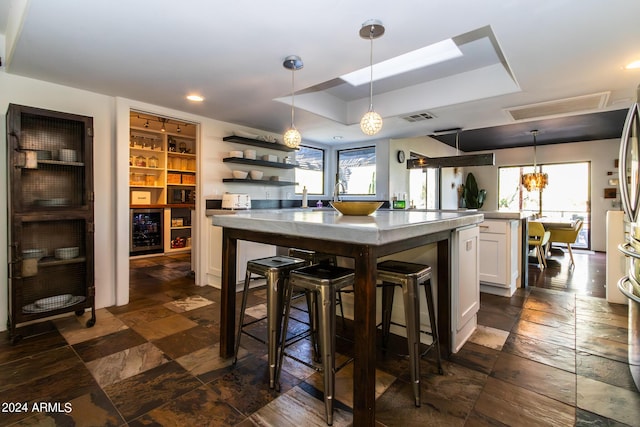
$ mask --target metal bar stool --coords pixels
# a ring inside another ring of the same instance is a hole
[[[324,379],[324,398],[327,424],[332,426],[333,418],[333,405],[335,385],[335,342],[336,294],[339,289],[354,284],[354,271],[348,268],[321,264],[317,264],[291,271],[288,283],[285,288],[283,333],[287,333],[291,296],[294,287],[302,288],[312,292],[318,315],[318,329],[312,332],[317,334],[320,348]],[[284,343],[282,341],[277,369],[276,382],[279,383],[284,353]]]
[[[419,286],[423,284],[425,291],[431,328],[431,335],[434,342],[428,347],[424,354],[435,347],[439,373],[443,374],[437,324],[434,308],[434,302],[431,284],[431,267],[427,265],[391,260],[378,263],[377,268],[377,278],[382,281],[382,299],[383,311],[382,316],[383,346],[386,347],[389,338],[394,291],[396,286],[402,287],[410,368],[416,408],[420,406],[420,325]]]
[[[289,248],[288,253],[289,256],[306,260],[309,263],[306,265],[325,264],[333,266],[337,266],[337,259],[336,255],[329,254],[308,250],[296,248]],[[312,334],[312,345],[314,352],[314,360],[318,362],[320,361],[320,355],[318,343],[314,336]],[[342,319],[343,327],[345,326],[344,310],[343,309],[341,292],[337,292],[337,303],[340,309],[340,314]],[[310,311],[309,314],[312,330],[317,330],[317,316],[314,312]],[[310,293],[307,291],[307,303],[311,310],[313,310],[313,304],[309,301]]]
[[[307,264],[305,260],[283,256],[272,256],[248,261],[246,271],[239,323],[235,345],[234,364],[236,364],[243,328],[256,322],[243,323],[246,308],[249,285],[253,273],[266,278],[267,296],[267,319],[268,327],[267,338],[269,377],[269,388],[275,388],[275,381],[276,365],[278,360],[277,356],[278,344],[282,335],[285,342],[286,333],[282,334],[282,295],[284,287],[283,283],[287,281],[292,270],[303,267]]]

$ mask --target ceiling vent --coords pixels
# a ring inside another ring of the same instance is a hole
[[[515,121],[534,119],[544,117],[568,115],[601,109],[605,107],[609,98],[610,92],[603,92],[593,94],[556,100],[552,101],[509,108],[505,109]]]
[[[403,119],[409,122],[416,122],[420,121],[429,120],[435,118],[435,115],[432,114],[428,112],[423,112],[421,113],[417,113],[402,117],[402,119]]]

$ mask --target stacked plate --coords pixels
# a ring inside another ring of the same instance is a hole
[[[59,295],[40,299],[31,304],[25,305],[22,309],[24,313],[39,313],[69,307],[84,301],[86,298],[83,296],[74,296],[70,294]]]

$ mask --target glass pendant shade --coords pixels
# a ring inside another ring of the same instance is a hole
[[[301,135],[299,131],[295,127],[291,127],[284,133],[283,140],[285,145],[291,148],[296,148],[300,145],[301,141]]]
[[[372,110],[370,110],[363,116],[360,122],[360,126],[363,133],[370,136],[374,135],[380,131],[382,127],[383,123],[382,117],[379,114]]]
[[[543,189],[547,186],[548,182],[548,173],[534,172],[532,173],[527,173],[522,176],[522,185],[529,191],[538,191]]]
[[[532,130],[531,133],[533,137],[534,155],[534,166],[533,168],[534,172],[530,173],[523,174],[522,179],[522,185],[529,191],[540,191],[546,187],[548,183],[548,174],[540,172],[536,172],[536,137],[538,133],[538,130]]]

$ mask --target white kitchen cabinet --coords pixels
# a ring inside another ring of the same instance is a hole
[[[452,270],[452,294],[451,298],[452,308],[451,313],[452,317],[451,326],[452,330],[451,351],[455,353],[462,347],[477,327],[477,314],[480,304],[480,283],[479,279],[480,269],[480,255],[479,230],[477,226],[458,229],[453,232],[451,249],[452,253],[451,259],[454,264]]]
[[[485,220],[480,226],[480,291],[502,296],[511,296],[515,291],[519,277],[518,262],[518,227],[519,221],[511,220]]]
[[[221,289],[222,263],[222,228],[217,226],[209,225],[208,230],[208,241],[206,254],[207,264],[207,284]],[[260,258],[272,256],[276,254],[276,247],[272,245],[268,245],[252,242],[242,241],[238,241],[237,254],[237,262],[236,279],[238,283],[242,283],[245,277],[247,261]]]

